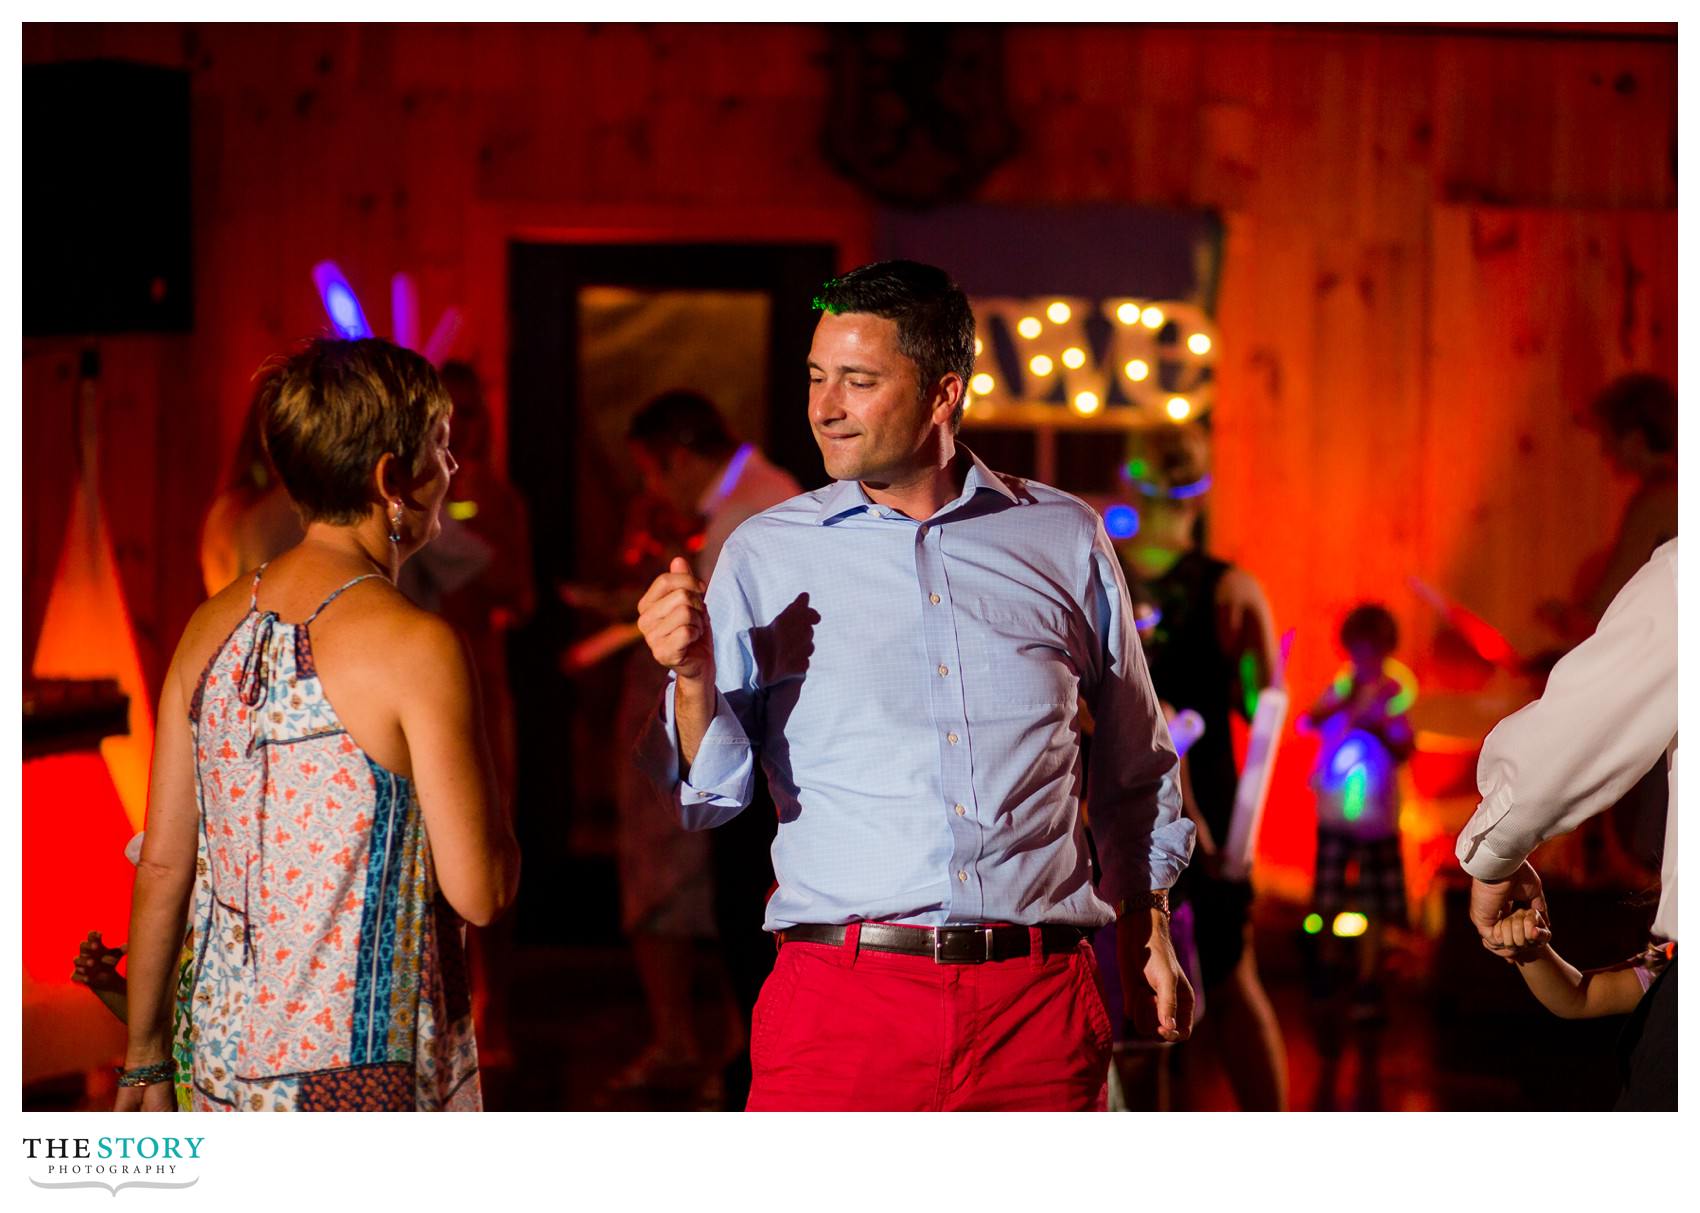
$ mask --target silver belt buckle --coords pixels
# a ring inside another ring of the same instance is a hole
[[[994,957],[994,928],[986,926],[979,929],[983,945],[982,957],[976,959],[971,956],[959,957],[946,956],[943,951],[942,942],[945,930],[963,930],[972,928],[952,927],[932,927],[932,957],[935,964],[967,964],[993,961]]]

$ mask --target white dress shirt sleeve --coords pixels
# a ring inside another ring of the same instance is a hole
[[[1540,843],[1569,831],[1620,800],[1666,751],[1677,731],[1676,588],[1677,546],[1674,540],[1660,547],[1612,602],[1595,633],[1555,665],[1543,696],[1500,722],[1485,741],[1478,765],[1479,806],[1457,840],[1456,854],[1467,873],[1482,880],[1505,880]]]

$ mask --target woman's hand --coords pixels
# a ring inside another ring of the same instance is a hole
[[[140,1087],[119,1086],[113,1111],[118,1112],[172,1112],[177,1110],[174,1081],[167,1080]]]

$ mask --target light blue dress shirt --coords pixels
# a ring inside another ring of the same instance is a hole
[[[1121,569],[1097,513],[1080,500],[1042,484],[997,475],[962,447],[968,466],[962,495],[924,522],[872,502],[857,481],[842,481],[793,498],[744,522],[727,541],[707,592],[719,690],[716,713],[688,773],[680,776],[671,682],[640,746],[640,759],[672,794],[687,828],[723,824],[748,805],[759,759],[780,814],[772,856],[778,887],[768,903],[765,928],[854,921],[1103,925],[1123,895],[1173,885],[1191,854],[1192,824],[1181,816],[1175,754],[1147,672]],[[1081,810],[1083,706],[1095,722],[1089,773],[1092,829],[1102,869],[1101,890],[1093,889]]]

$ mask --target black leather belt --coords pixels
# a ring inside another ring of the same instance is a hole
[[[877,923],[862,923],[858,947],[867,950],[929,957],[938,964],[977,964],[1025,957],[1031,954],[1030,928],[1023,926],[955,926],[923,928]],[[776,932],[776,943],[803,942],[843,946],[848,928],[844,925],[802,924]],[[1073,951],[1091,932],[1080,927],[1049,924],[1040,927],[1043,951],[1046,955]]]

